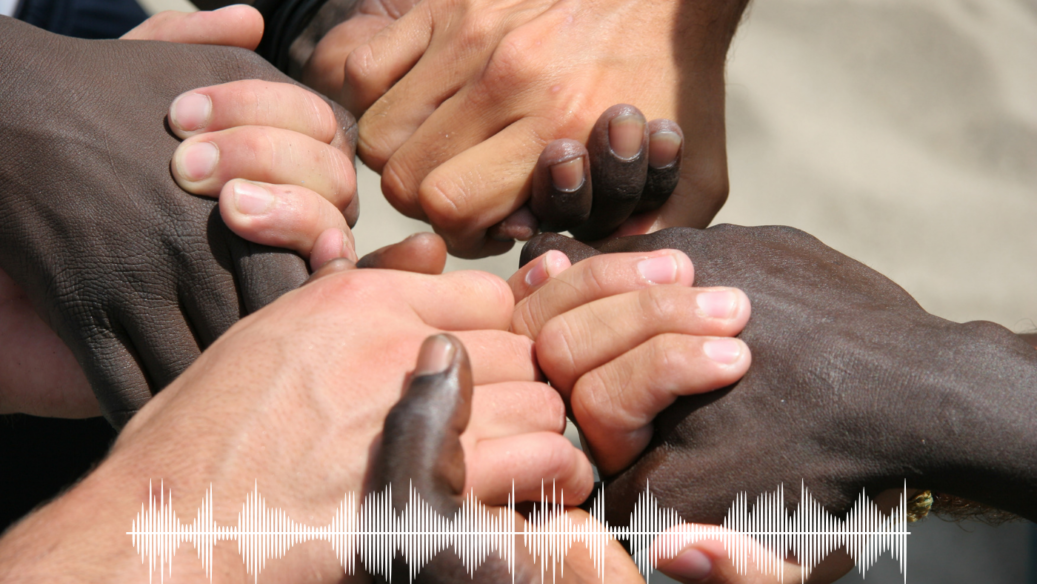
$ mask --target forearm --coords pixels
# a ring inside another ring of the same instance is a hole
[[[131,529],[132,521],[149,495],[145,476],[117,460],[108,460],[71,490],[27,517],[6,533],[0,541],[0,582],[103,582],[116,584],[147,582],[149,567],[138,555],[127,532]],[[183,554],[185,560],[177,564],[177,578],[183,581],[203,581],[205,575],[200,562],[191,561],[190,554]],[[186,500],[179,510],[181,517],[193,517],[194,508],[188,509]]]

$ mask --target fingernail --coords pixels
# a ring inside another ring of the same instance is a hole
[[[698,306],[708,317],[723,319],[728,319],[733,317],[737,308],[737,300],[735,294],[729,291],[711,291],[698,294],[696,301]]]
[[[239,182],[234,185],[234,197],[235,208],[241,213],[245,215],[257,216],[266,214],[273,206],[277,199],[265,188],[257,184],[246,182]]]
[[[556,276],[570,266],[570,262],[565,254],[556,250],[551,250],[545,254],[541,260],[526,274],[525,281],[527,285],[532,288],[539,286],[545,282],[551,277]]]
[[[453,361],[456,350],[453,343],[444,335],[436,335],[426,339],[422,345],[414,372],[415,377],[419,376],[439,374],[447,370]]]
[[[649,144],[649,165],[654,168],[658,169],[668,166],[674,162],[679,152],[682,142],[682,138],[675,132],[668,130],[661,130],[650,135]]]
[[[171,110],[171,123],[184,131],[195,131],[206,127],[209,123],[212,110],[212,102],[208,95],[193,93],[187,93],[176,99]]]
[[[742,343],[734,339],[725,338],[711,340],[704,343],[703,350],[707,357],[715,362],[724,365],[729,365],[735,363],[741,356],[743,349]]]
[[[199,181],[208,177],[213,173],[219,158],[219,150],[215,145],[209,142],[200,142],[190,146],[180,155],[180,166],[186,179],[193,181]]]
[[[609,122],[609,137],[610,145],[614,153],[621,158],[626,159],[632,158],[640,152],[644,135],[644,129],[645,123],[642,117],[632,113],[618,116]]]
[[[584,159],[582,156],[571,160],[553,165],[550,169],[553,184],[555,188],[562,191],[571,192],[580,188],[584,183]]]
[[[677,262],[673,256],[668,254],[641,260],[637,265],[637,269],[642,276],[651,282],[658,284],[666,284],[675,282],[677,278]]]
[[[697,549],[691,548],[679,555],[668,563],[661,567],[663,572],[669,576],[687,580],[701,580],[709,576],[712,570],[712,562],[706,554]]]

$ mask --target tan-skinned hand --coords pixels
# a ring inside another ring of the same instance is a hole
[[[328,523],[346,492],[363,493],[369,458],[377,449],[383,422],[414,368],[414,358],[426,337],[447,330],[464,342],[472,359],[472,418],[461,440],[466,462],[464,487],[488,504],[504,504],[513,487],[520,500],[539,498],[541,480],[557,480],[568,500],[581,501],[593,486],[589,462],[562,436],[565,409],[555,391],[537,381],[530,339],[504,331],[510,322],[513,302],[506,282],[479,271],[434,276],[386,270],[356,270],[343,258],[326,265],[304,286],[237,324],[129,422],[105,463],[71,492],[21,523],[0,545],[0,576],[33,574],[39,579],[75,572],[80,578],[139,582],[148,572],[124,534],[148,494],[149,481],[162,479],[174,493],[180,517],[192,516],[206,489],[213,487],[215,522],[232,525],[245,495],[257,486],[270,505],[281,508],[296,521],[316,525]],[[267,564],[264,581],[311,581],[342,572],[330,545],[304,544],[283,560]],[[216,546],[218,581],[250,580],[234,546]],[[201,563],[182,553],[173,581],[202,579]]]
[[[585,144],[597,117],[615,102],[637,104],[645,118],[622,120],[631,132],[655,118],[676,120],[684,130],[681,178],[675,194],[662,208],[627,220],[619,229],[621,233],[638,233],[674,225],[705,226],[722,205],[727,192],[723,105],[723,68],[727,47],[745,3],[715,2],[700,6],[668,1],[645,4],[628,0],[556,1],[423,0],[407,10],[409,2],[363,2],[359,14],[331,31],[316,47],[303,76],[304,81],[343,103],[360,118],[359,156],[382,175],[382,190],[393,205],[407,215],[428,220],[447,241],[450,251],[466,258],[503,252],[512,244],[487,237],[487,231],[520,209],[529,197],[531,173],[543,148],[555,139],[570,138]],[[640,142],[620,141],[620,151]]]

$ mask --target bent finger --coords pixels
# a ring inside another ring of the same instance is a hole
[[[316,94],[297,85],[249,79],[196,89],[179,95],[170,106],[169,115],[170,127],[178,137],[185,138],[201,133],[218,131],[240,126],[267,126],[298,132],[325,143],[330,144],[342,129],[330,105]]]
[[[187,138],[174,153],[172,168],[174,178],[183,189],[193,194],[217,196],[228,181],[236,178],[271,184],[303,186],[318,193],[339,209],[346,209],[356,196],[356,176],[351,159],[339,149],[300,133],[271,127],[243,126]]]
[[[657,119],[648,123],[649,136],[647,177],[644,188],[635,211],[638,213],[655,210],[663,206],[675,190],[679,181],[681,164],[684,150],[684,136],[679,124],[671,120]]]
[[[589,155],[584,145],[574,140],[562,139],[550,143],[545,147],[538,160],[534,171],[530,207],[535,215],[540,221],[540,229],[544,231],[566,231],[583,223],[589,218],[592,204],[592,190]]]
[[[740,290],[731,288],[690,288],[678,286],[653,286],[636,291],[600,299],[578,307],[551,319],[536,337],[539,363],[552,383],[561,391],[571,387],[581,375],[605,364],[658,335],[669,333],[703,336],[734,336],[744,328],[750,317],[750,304],[747,296]],[[602,334],[602,323],[608,323],[608,334]]]
[[[508,283],[517,302],[523,300],[548,281],[551,277],[556,277],[572,265],[565,254],[556,250],[551,250],[523,266],[508,279]]]
[[[215,11],[182,12],[174,11],[164,11],[154,15],[121,37],[124,40],[142,40],[161,41],[185,44],[200,44],[230,46],[253,50],[259,45],[264,29],[263,17],[254,7],[242,5],[231,5]]]
[[[693,282],[694,269],[689,258],[682,252],[675,250],[659,250],[655,252],[615,254],[596,256],[574,265],[556,277],[548,280],[539,290],[516,304],[512,327],[514,331],[535,339],[547,322],[557,316],[584,304],[606,297],[641,289],[658,284],[676,284],[688,286]]]
[[[550,432],[561,434],[566,426],[565,406],[557,392],[545,383],[525,382],[502,382],[477,387],[473,399],[473,411],[466,437],[472,442],[534,432]]]
[[[360,259],[357,266],[363,268],[390,269],[434,275],[441,274],[445,266],[447,252],[445,242],[436,234],[423,232],[414,234],[397,243],[385,246],[367,254]]]
[[[593,190],[593,202],[590,215],[586,222],[569,230],[579,240],[598,240],[610,234],[635,210],[645,185],[648,165],[647,153],[649,140],[647,122],[642,113],[635,106],[620,104],[609,108],[600,116],[591,133],[588,144]]]
[[[306,188],[292,185],[274,185],[233,179],[223,187],[220,197],[220,213],[228,227],[235,233],[246,240],[269,246],[290,249],[310,260],[311,268],[315,270],[331,259],[344,257],[356,263],[355,244],[350,230],[342,213],[317,193]]]
[[[559,433],[539,432],[490,440],[480,441],[472,452],[466,452],[467,466],[466,491],[470,490],[481,500],[489,504],[506,504],[513,488],[516,501],[538,500],[544,487],[550,490],[553,484],[559,493],[558,500],[563,496],[566,504],[579,504],[589,496],[593,488],[593,470],[587,457]]]
[[[603,475],[612,475],[629,465],[648,444],[652,435],[652,419],[681,396],[708,392],[730,385],[742,377],[748,369],[751,360],[748,348],[740,339],[692,336],[677,334],[661,334],[616,359],[582,376],[574,385],[570,398],[573,415],[585,437]]]

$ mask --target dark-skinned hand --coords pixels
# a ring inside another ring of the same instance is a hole
[[[937,490],[1034,518],[1037,513],[1037,351],[1006,329],[988,322],[954,323],[927,313],[907,292],[874,270],[828,247],[810,235],[788,227],[744,227],[721,225],[706,229],[674,228],[647,235],[615,239],[597,250],[561,235],[545,234],[530,241],[523,251],[523,264],[554,248],[566,253],[574,263],[599,253],[678,249],[689,255],[695,267],[695,286],[735,286],[748,294],[753,314],[739,337],[750,347],[754,361],[744,378],[724,390],[681,398],[655,418],[653,439],[635,464],[607,478],[608,520],[614,524],[626,524],[636,499],[649,480],[652,494],[688,521],[720,524],[737,494],[747,491],[750,500],[781,485],[794,503],[803,483],[829,512],[843,514],[864,488],[872,496],[887,489],[907,487]]]
[[[250,51],[238,48],[132,41],[85,41],[52,35],[9,18],[0,19],[0,50],[5,68],[0,94],[7,112],[2,123],[5,138],[0,150],[0,265],[30,300],[39,314],[71,349],[109,420],[118,427],[192,362],[203,349],[240,318],[299,285],[309,275],[299,256],[244,242],[225,228],[213,201],[182,192],[170,174],[169,161],[179,142],[163,124],[171,100],[188,89],[249,78],[290,82]],[[341,142],[352,149],[355,127],[352,118],[339,108]]]
[[[453,335],[442,334],[427,338],[422,346],[417,365],[400,400],[386,416],[379,453],[373,460],[368,492],[380,493],[391,484],[393,506],[398,514],[407,506],[411,487],[442,517],[452,519],[462,506],[465,483],[465,454],[460,437],[467,427],[472,413],[473,383],[470,363],[463,344]],[[471,582],[485,584],[512,581],[523,584],[543,582],[541,569],[519,539],[514,544],[515,554],[514,579],[505,561],[492,549],[472,578],[452,547],[447,547],[431,558],[414,580],[410,580],[407,567],[397,554],[391,582]],[[604,549],[604,569],[610,582],[642,582],[635,565],[617,541],[611,540]],[[582,546],[577,543],[565,557],[565,569],[558,582],[600,583],[594,562]],[[582,509],[571,509],[567,511],[570,520],[577,524],[594,520]],[[507,508],[491,507],[486,509],[494,518],[508,513]],[[525,521],[521,515],[515,515],[515,530],[521,532]],[[553,572],[548,564],[547,573]]]

